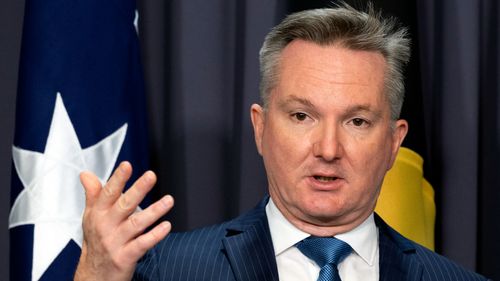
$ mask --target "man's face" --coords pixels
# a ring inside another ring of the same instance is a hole
[[[407,124],[405,120],[391,121],[389,104],[383,92],[386,64],[382,55],[375,52],[350,50],[337,45],[323,46],[296,39],[283,50],[279,73],[279,81],[273,90],[266,110],[254,103],[251,113],[257,147],[264,160],[268,178],[270,195],[277,206],[287,219],[301,229],[311,233],[315,226],[330,227],[346,231],[362,222],[373,211],[385,173],[391,167],[401,143],[407,131]]]

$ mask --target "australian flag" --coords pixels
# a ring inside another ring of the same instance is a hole
[[[133,180],[147,168],[146,107],[137,33],[134,23],[136,16],[136,0],[26,0],[25,9],[16,114],[16,128],[13,149],[13,167],[11,201],[12,206],[9,221],[11,245],[10,280],[71,280],[79,257],[82,241],[81,221],[85,202],[84,191],[79,181],[79,173],[84,170],[93,171],[104,183],[121,160],[129,160],[134,167]]]

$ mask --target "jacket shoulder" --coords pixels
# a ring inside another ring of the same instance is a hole
[[[378,216],[376,216],[376,223],[379,229],[379,242],[381,254],[381,259],[391,259],[391,265],[398,264],[402,270],[407,272],[406,276],[412,276],[410,280],[435,281],[446,281],[465,280],[463,281],[487,280],[486,278],[459,265],[453,261],[422,246],[406,238],[388,225]],[[418,273],[421,277],[421,280],[414,275]]]
[[[422,246],[414,242],[410,241],[415,247],[415,255],[419,260],[423,267],[423,280],[464,280],[468,281],[477,280],[487,280],[486,278],[478,274],[459,265],[453,261]]]
[[[217,267],[221,267],[224,263],[223,261],[224,257],[221,253],[221,240],[226,234],[226,223],[214,225],[185,232],[170,233],[167,237],[158,243],[153,249],[149,250],[146,254],[138,263],[133,280],[171,280],[171,276],[176,276],[176,280],[205,280],[197,276],[202,275],[213,274]],[[224,269],[217,268],[218,272]]]
[[[233,274],[223,242],[226,238],[243,232],[258,225],[263,225],[267,224],[264,207],[267,201],[265,198],[253,209],[243,214],[232,220],[218,224],[185,232],[170,233],[166,238],[161,241],[140,260],[137,266],[133,280],[233,280]],[[265,229],[265,227],[259,227]]]

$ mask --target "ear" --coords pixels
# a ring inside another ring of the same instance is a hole
[[[257,149],[260,155],[262,155],[262,142],[264,127],[265,118],[265,114],[264,110],[261,106],[257,104],[253,104],[251,107],[251,113],[250,111],[251,119],[254,131],[254,136]]]
[[[392,134],[392,142],[391,153],[391,157],[389,165],[388,170],[392,167],[398,153],[400,147],[408,131],[408,124],[406,120],[400,119],[395,122],[395,123]]]

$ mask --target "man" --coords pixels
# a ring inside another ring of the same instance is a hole
[[[338,8],[312,10],[291,15],[269,33],[260,52],[262,105],[252,104],[251,117],[258,151],[263,157],[268,178],[269,194],[255,209],[229,222],[185,233],[171,233],[169,222],[164,222],[142,235],[143,231],[172,207],[173,198],[166,196],[143,211],[134,212],[138,204],[155,183],[155,174],[147,171],[124,195],[120,195],[131,173],[131,164],[122,163],[103,189],[95,176],[87,172],[81,175],[87,199],[83,225],[85,238],[75,280],[165,280],[340,280],[481,280],[485,279],[400,236],[373,213],[384,175],[391,167],[408,128],[407,122],[399,119],[404,90],[402,68],[409,58],[410,51],[405,29],[397,29],[393,20],[384,20],[370,9],[368,13],[358,11],[346,5]],[[330,253],[334,258],[326,260]]]

